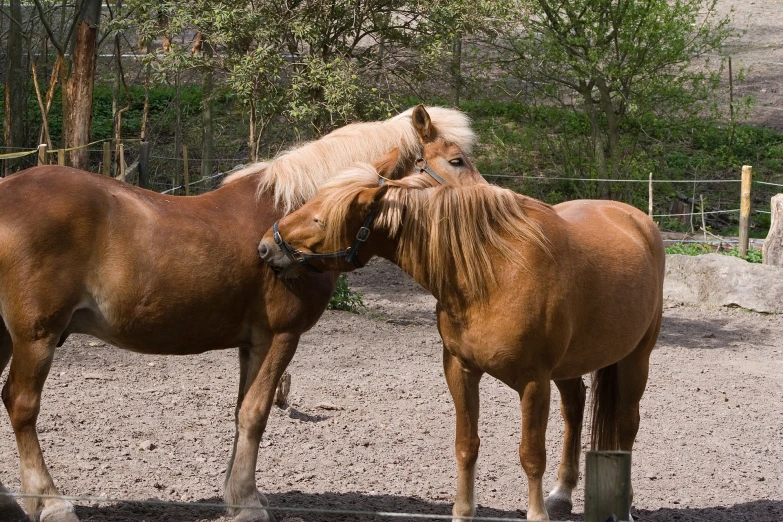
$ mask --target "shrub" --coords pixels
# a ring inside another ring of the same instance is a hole
[[[347,311],[358,314],[367,310],[366,306],[363,302],[361,294],[350,289],[345,274],[341,274],[338,279],[335,291],[329,302],[328,309],[333,310],[340,310]]]

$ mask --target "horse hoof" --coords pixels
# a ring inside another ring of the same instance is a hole
[[[68,501],[62,503],[58,503],[44,509],[41,513],[40,518],[40,522],[79,522],[78,518],[75,514],[73,505]]]
[[[568,498],[557,496],[549,495],[545,501],[545,506],[549,516],[555,519],[555,520],[566,517],[571,514],[573,506],[572,501]]]

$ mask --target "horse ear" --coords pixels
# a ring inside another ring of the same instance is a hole
[[[380,177],[390,179],[397,167],[399,160],[399,149],[396,148],[386,154],[374,163],[374,167]]]
[[[385,184],[377,188],[367,189],[360,192],[358,198],[358,203],[360,207],[368,207],[377,204],[385,195],[389,189],[389,185]]]
[[[435,131],[432,125],[431,119],[423,104],[419,104],[414,109],[412,115],[412,123],[419,136],[422,143],[426,143],[435,140]]]

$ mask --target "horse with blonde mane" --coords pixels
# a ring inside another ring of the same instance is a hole
[[[271,224],[312,197],[323,183],[354,161],[374,161],[393,147],[400,151],[399,165],[388,165],[389,170],[404,175],[420,154],[420,140],[413,126],[412,109],[386,121],[352,124],[267,162],[253,165],[228,177],[218,190],[192,198],[162,195],[90,173],[57,166],[36,167],[0,180],[0,372],[12,361],[2,395],[18,444],[23,494],[59,495],[44,461],[36,429],[42,390],[56,350],[71,333],[89,334],[121,348],[148,354],[186,355],[239,346],[240,373],[233,450],[226,470],[225,501],[238,506],[266,505],[266,498],[256,489],[255,472],[258,450],[278,381],[293,356],[301,334],[313,326],[324,311],[335,287],[336,273],[315,274],[295,283],[279,280],[257,256],[255,246]],[[456,110],[429,108],[437,132],[462,146],[471,146],[474,139],[467,118]],[[59,498],[28,498],[24,500],[29,516],[45,522],[78,522],[71,503]],[[239,509],[237,520],[271,520],[271,516],[262,509]],[[14,501],[0,483],[0,514],[19,509]]]
[[[443,366],[456,411],[456,455],[458,470],[454,517],[474,516],[476,506],[474,482],[478,449],[479,381],[485,372],[519,392],[522,416],[522,437],[518,454],[529,485],[528,520],[548,520],[548,512],[571,512],[571,495],[578,482],[582,424],[586,393],[581,376],[593,372],[592,448],[600,450],[631,450],[639,427],[639,403],[647,382],[649,359],[661,326],[665,253],[657,226],[642,212],[626,204],[609,201],[573,201],[554,206],[487,184],[433,186],[430,176],[422,174],[378,185],[378,179],[393,162],[387,159],[379,167],[360,165],[329,182],[314,199],[276,223],[259,244],[259,255],[282,276],[292,278],[302,274],[301,259],[318,269],[348,271],[356,268],[341,256],[318,257],[325,252],[346,252],[343,247],[361,235],[360,263],[378,255],[398,265],[436,298],[438,326],[443,342]],[[550,381],[554,381],[560,391],[566,428],[563,454],[556,486],[544,500],[543,479],[546,463],[545,435],[550,403]],[[475,169],[454,145],[425,148],[424,160],[439,176],[451,176],[461,169]]]

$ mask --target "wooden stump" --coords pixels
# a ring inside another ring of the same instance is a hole
[[[776,266],[783,266],[783,194],[777,194],[771,198],[771,223],[769,232],[763,245],[763,263]]]
[[[630,494],[631,488],[631,453],[622,451],[588,451],[586,455],[585,494],[584,522],[604,522],[613,515],[620,521],[627,521],[630,512],[631,502]]]

